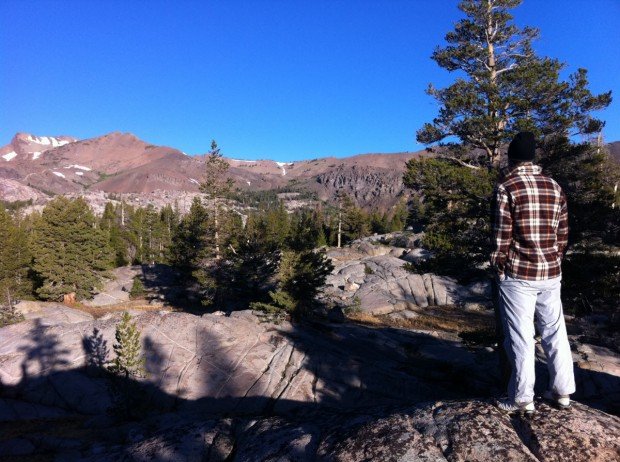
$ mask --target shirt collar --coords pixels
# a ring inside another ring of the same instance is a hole
[[[530,163],[526,164],[522,164],[510,170],[508,174],[510,175],[517,174],[515,175],[528,174],[538,174],[542,173],[542,167]]]

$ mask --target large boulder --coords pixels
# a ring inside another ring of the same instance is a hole
[[[377,315],[382,315],[405,310],[415,310],[432,306],[482,304],[488,303],[490,296],[489,283],[477,282],[467,286],[459,285],[453,278],[428,274],[415,274],[403,268],[404,261],[386,251],[384,254],[359,258],[343,259],[335,264],[334,271],[327,278],[325,292],[331,296],[349,303],[357,297],[360,301],[361,312]],[[359,256],[359,251],[354,254]]]

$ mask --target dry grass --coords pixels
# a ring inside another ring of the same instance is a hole
[[[393,327],[426,331],[440,331],[457,334],[482,333],[494,333],[494,319],[492,313],[465,311],[453,306],[443,306],[441,307],[429,307],[418,313],[417,317],[410,319],[395,319],[385,315],[376,316],[366,313],[355,313],[348,316],[350,320],[366,325],[378,327],[382,326],[387,327]]]
[[[378,317],[374,315],[366,313],[361,312],[358,312],[347,315],[348,319],[365,325],[380,326],[386,325],[384,321],[383,321]]]

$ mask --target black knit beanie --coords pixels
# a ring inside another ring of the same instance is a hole
[[[535,157],[535,153],[536,143],[534,134],[530,132],[519,132],[513,139],[510,144],[508,150],[508,157],[510,160],[521,161],[533,161]]]

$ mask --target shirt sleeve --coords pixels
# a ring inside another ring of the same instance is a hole
[[[557,240],[558,252],[562,258],[564,254],[568,243],[568,232],[569,234],[568,217],[567,202],[566,197],[563,191],[562,191],[560,199],[560,214],[558,227],[557,232]]]
[[[491,266],[500,274],[504,273],[508,252],[512,238],[512,230],[513,224],[510,209],[510,198],[508,193],[502,185],[497,185],[493,194],[492,209],[492,252],[490,258]]]

